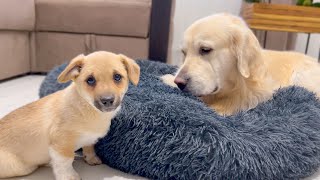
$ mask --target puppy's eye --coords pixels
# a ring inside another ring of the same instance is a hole
[[[210,53],[213,49],[208,47],[200,47],[199,54],[202,55],[206,55]]]
[[[89,76],[86,81],[88,85],[93,86],[96,84],[96,80],[93,76]]]
[[[113,78],[116,82],[120,82],[122,78],[123,77],[119,74],[114,74]]]

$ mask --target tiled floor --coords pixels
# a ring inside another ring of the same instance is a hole
[[[0,118],[2,117],[11,111],[21,106],[36,100],[39,98],[38,93],[39,87],[41,83],[45,76],[30,75],[32,76],[26,76],[7,81],[0,83]],[[105,165],[94,166],[90,166],[84,163],[81,158],[76,160],[74,164],[75,169],[79,173],[83,180],[122,180],[129,179],[134,180],[143,178],[124,173],[120,171],[116,170]],[[32,174],[28,176],[19,178],[13,178],[10,180],[54,180],[53,175],[50,167],[42,167],[37,170]]]
[[[0,83],[0,118],[9,112],[21,106],[36,100],[39,98],[38,93],[39,88],[40,84],[44,78],[44,76],[23,76],[25,77],[18,78]]]

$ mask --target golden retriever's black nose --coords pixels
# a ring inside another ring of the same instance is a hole
[[[187,80],[183,78],[177,77],[176,77],[174,81],[175,85],[176,83],[178,87],[180,90],[185,90],[185,89],[187,85]]]
[[[106,107],[108,107],[112,105],[113,105],[115,98],[114,96],[103,96],[105,97],[101,97],[100,100],[101,104]]]

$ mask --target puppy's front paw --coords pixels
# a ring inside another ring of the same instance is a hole
[[[81,178],[77,173],[76,175],[68,176],[68,180],[81,180]]]
[[[58,175],[56,179],[59,180],[81,180],[81,178],[75,171],[74,173],[62,175],[63,174]]]
[[[98,165],[102,164],[102,162],[98,156],[94,155],[92,156],[85,156],[84,159],[87,164],[92,165]]]
[[[165,75],[164,75],[160,77],[163,83],[164,83],[172,87],[178,88],[177,87],[177,86],[174,82],[175,76],[174,76],[171,74],[167,74]]]

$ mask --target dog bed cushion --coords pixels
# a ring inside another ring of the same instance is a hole
[[[165,64],[142,60],[138,62],[141,67],[141,77],[138,87],[130,86],[123,103],[121,111],[112,122],[111,128],[107,136],[101,139],[95,146],[97,154],[105,164],[123,171],[154,179],[293,179],[299,179],[310,175],[318,169],[320,161],[320,103],[313,93],[298,87],[292,87],[281,89],[275,93],[272,99],[259,105],[255,108],[246,112],[239,113],[233,116],[223,117],[218,115],[204,104],[191,95],[165,85],[159,79],[160,75],[174,72],[176,68]],[[40,96],[42,97],[66,87],[69,84],[58,84],[55,79],[66,66],[65,64],[56,68],[49,73],[42,84],[40,90]]]

